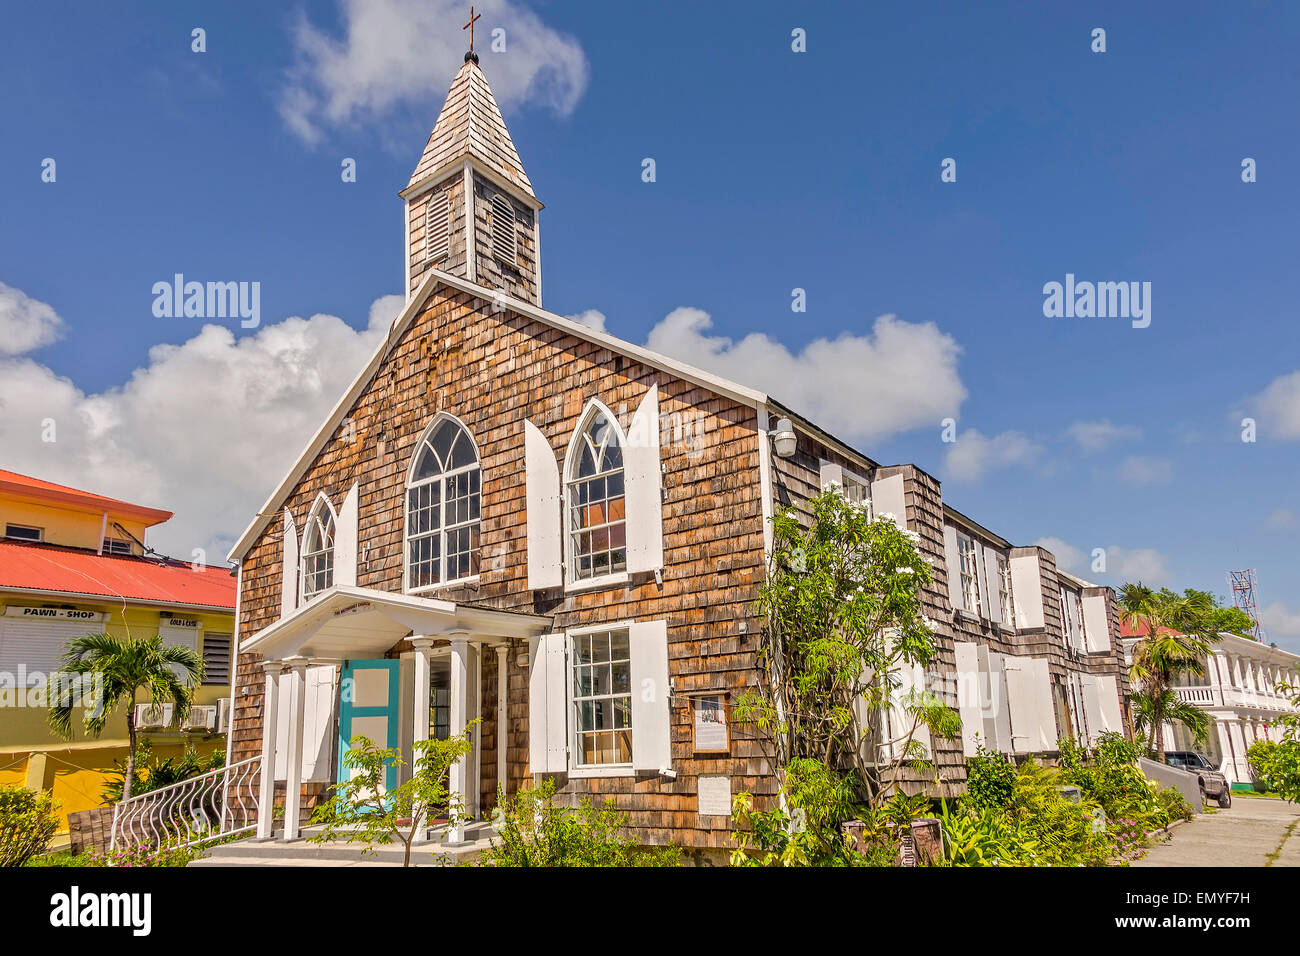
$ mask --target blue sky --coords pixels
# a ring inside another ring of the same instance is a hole
[[[633,341],[691,342],[706,326],[672,337],[662,325],[674,309],[703,309],[722,372],[748,363],[774,396],[809,409],[879,462],[912,461],[939,477],[951,504],[1018,544],[1050,538],[1084,554],[1106,547],[1110,572],[1083,575],[1116,586],[1135,572],[1159,583],[1224,591],[1227,568],[1257,567],[1271,638],[1300,651],[1300,493],[1295,486],[1300,413],[1295,297],[1300,9],[1291,3],[953,3],[793,4],[480,3],[479,49],[543,211],[544,306],[563,315],[598,309],[609,331]],[[37,348],[0,350],[33,384],[0,408],[13,468],[116,493],[159,496],[179,512],[203,506],[179,490],[238,465],[247,480],[217,529],[191,517],[176,526],[204,545],[230,541],[279,476],[274,461],[262,471],[250,432],[295,449],[362,360],[372,303],[401,289],[400,200],[464,48],[459,4],[374,0],[369,4],[148,3],[12,5],[0,41],[0,283],[53,310],[59,325]],[[178,271],[192,278],[261,281],[263,327],[196,341],[203,321],[153,317],[151,286]],[[1069,273],[1082,280],[1151,282],[1152,321],[1044,318],[1042,286]],[[885,313],[950,361],[934,372],[902,369],[876,336]],[[28,419],[55,392],[80,423],[56,446],[32,444]],[[855,343],[876,358],[849,386],[841,362]],[[209,359],[226,376],[215,395],[193,382]],[[789,392],[781,383],[783,347],[804,381]],[[297,350],[293,373],[275,373],[274,349]],[[285,346],[269,333],[288,316],[342,318],[284,325]],[[507,53],[487,50],[492,27],[507,28]],[[296,375],[321,379],[309,397],[292,394]],[[341,158],[357,160],[358,182],[340,182]],[[1258,442],[1240,440],[1244,415],[1258,419]],[[97,443],[115,427],[134,431],[106,451]],[[941,441],[941,418],[957,419],[958,442]],[[791,289],[806,289],[807,313],[791,313]],[[1242,158],[1257,160],[1258,182],[1241,182]],[[957,160],[957,182],[939,181],[944,157]],[[42,158],[57,160],[57,182],[41,182]],[[791,52],[793,28],[807,30],[807,53]],[[207,52],[191,52],[192,28],[206,29]],[[1106,29],[1106,53],[1090,51],[1093,28]],[[656,182],[641,181],[644,157],[656,160]],[[197,448],[192,431],[233,446]],[[190,461],[179,477],[153,459]],[[356,31],[368,22],[380,37],[370,48]],[[840,345],[804,351],[817,338]]]

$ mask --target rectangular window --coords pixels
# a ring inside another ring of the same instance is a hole
[[[126,555],[131,555],[134,553],[133,544],[130,540],[115,538],[105,538],[103,541],[103,550],[105,554]]]
[[[15,524],[6,524],[5,529],[5,537],[18,540],[38,542],[43,541],[43,529],[38,527]]]
[[[846,500],[855,504],[862,504],[869,501],[869,493],[866,483],[845,472],[843,476],[843,489]]]
[[[573,729],[573,742],[577,765],[585,767],[630,765],[632,761],[631,670],[629,630],[620,629],[575,635],[571,638]]]
[[[202,649],[204,666],[203,685],[225,685],[229,683],[230,674],[231,634],[215,634],[204,632]]]
[[[1062,587],[1060,591],[1060,598],[1062,618],[1062,625],[1066,646],[1081,650],[1084,646],[1083,636],[1081,599],[1078,593]]]
[[[627,571],[624,475],[620,470],[603,476],[571,483],[569,491],[572,511],[570,526],[573,530],[571,541],[575,580],[584,580]]]
[[[996,560],[1000,608],[1002,622],[1009,627],[1015,627],[1015,609],[1011,570],[1008,558],[1004,555],[998,553]]]
[[[981,606],[978,578],[976,545],[974,539],[958,531],[958,543],[960,563],[960,577],[965,606],[966,610],[976,615],[980,614]]]

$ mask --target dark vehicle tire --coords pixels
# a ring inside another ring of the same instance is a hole
[[[1232,802],[1230,786],[1225,783],[1224,788],[1218,798],[1218,807],[1225,809],[1230,807]]]
[[[1207,804],[1207,794],[1204,782],[1203,780],[1198,780],[1198,784],[1202,808]]]

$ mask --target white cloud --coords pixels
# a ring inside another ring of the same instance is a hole
[[[1066,431],[1067,436],[1077,443],[1082,450],[1089,453],[1098,452],[1114,442],[1141,438],[1142,430],[1136,426],[1112,424],[1108,419],[1095,422],[1077,422],[1069,426]]]
[[[404,104],[415,104],[426,111],[440,105],[452,76],[461,66],[469,35],[459,29],[468,9],[454,0],[340,0],[341,37],[301,16],[292,34],[296,58],[279,101],[280,114],[291,130],[309,144],[320,140],[324,127],[342,128],[383,118],[389,111]],[[525,103],[541,104],[564,116],[573,112],[588,83],[588,60],[576,39],[546,26],[536,14],[509,0],[484,0],[481,19],[476,24],[476,44],[484,71],[502,108]],[[492,53],[493,29],[504,29],[505,53]]]
[[[587,309],[580,313],[568,315],[566,318],[598,331],[606,331],[606,315],[601,311],[594,309]]]
[[[1166,556],[1157,550],[1149,548],[1131,549],[1112,544],[1104,548],[1105,571],[1093,570],[1095,559],[1091,549],[1083,550],[1055,537],[1044,537],[1034,543],[1055,554],[1059,567],[1086,580],[1106,579],[1110,583],[1139,581],[1152,586],[1167,584],[1170,579]]]
[[[149,533],[152,546],[186,560],[194,547],[206,548],[208,563],[223,563],[226,550],[288,468],[380,340],[405,300],[396,295],[379,298],[371,307],[368,328],[359,333],[335,316],[291,317],[237,340],[229,328],[209,324],[181,345],[160,345],[150,349],[147,365],[135,371],[126,383],[92,395],[26,357],[0,360],[0,442],[8,469],[176,512],[175,517]],[[54,420],[56,441],[48,443],[41,439],[46,419]]]
[[[1058,568],[1086,579],[1089,573],[1097,573],[1091,571],[1089,556],[1080,549],[1069,544],[1061,539],[1053,537],[1046,537],[1036,540],[1034,544],[1045,549],[1054,555]]]
[[[1168,483],[1173,477],[1173,467],[1171,462],[1165,459],[1137,455],[1125,458],[1118,471],[1119,478],[1126,483],[1134,485],[1147,485]]]
[[[1300,370],[1275,378],[1262,392],[1250,399],[1248,404],[1253,415],[1258,419],[1259,429],[1262,433],[1286,440],[1300,439]]]
[[[20,355],[55,341],[61,335],[62,321],[53,308],[45,303],[31,298],[18,289],[0,283],[0,355]]]
[[[1040,458],[1043,448],[1019,431],[1005,431],[988,437],[973,428],[959,434],[956,441],[949,446],[945,460],[948,479],[970,481],[977,480],[989,471],[1012,466],[1032,464]]]
[[[646,344],[651,349],[736,381],[765,391],[834,434],[848,440],[869,441],[922,425],[938,428],[941,417],[955,415],[967,394],[957,371],[958,343],[931,323],[913,324],[885,314],[876,319],[869,335],[843,333],[834,339],[816,338],[796,353],[764,334],[752,333],[739,340],[706,334],[712,324],[709,314],[697,308],[677,307],[651,330]]]
[[[1300,653],[1300,611],[1292,611],[1280,602],[1273,602],[1259,609],[1260,622],[1266,634],[1267,639],[1288,647],[1293,652]]]
[[[1276,509],[1269,514],[1265,520],[1265,526],[1271,530],[1280,530],[1293,529],[1300,523],[1295,512],[1289,508],[1282,507]]]

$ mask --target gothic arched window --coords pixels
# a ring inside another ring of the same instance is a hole
[[[459,421],[446,414],[435,419],[417,445],[408,474],[406,509],[406,590],[417,590],[473,577],[479,573],[479,543],[481,500],[481,475],[477,449],[468,432]]]
[[[623,453],[624,439],[614,418],[604,406],[594,400],[581,420],[570,448],[565,473],[565,487],[567,522],[566,548],[570,580],[577,582],[627,571],[625,483]]]
[[[335,516],[332,506],[322,494],[317,499],[309,516],[304,534],[301,557],[302,577],[302,603],[310,601],[315,595],[333,586],[334,569]]]

